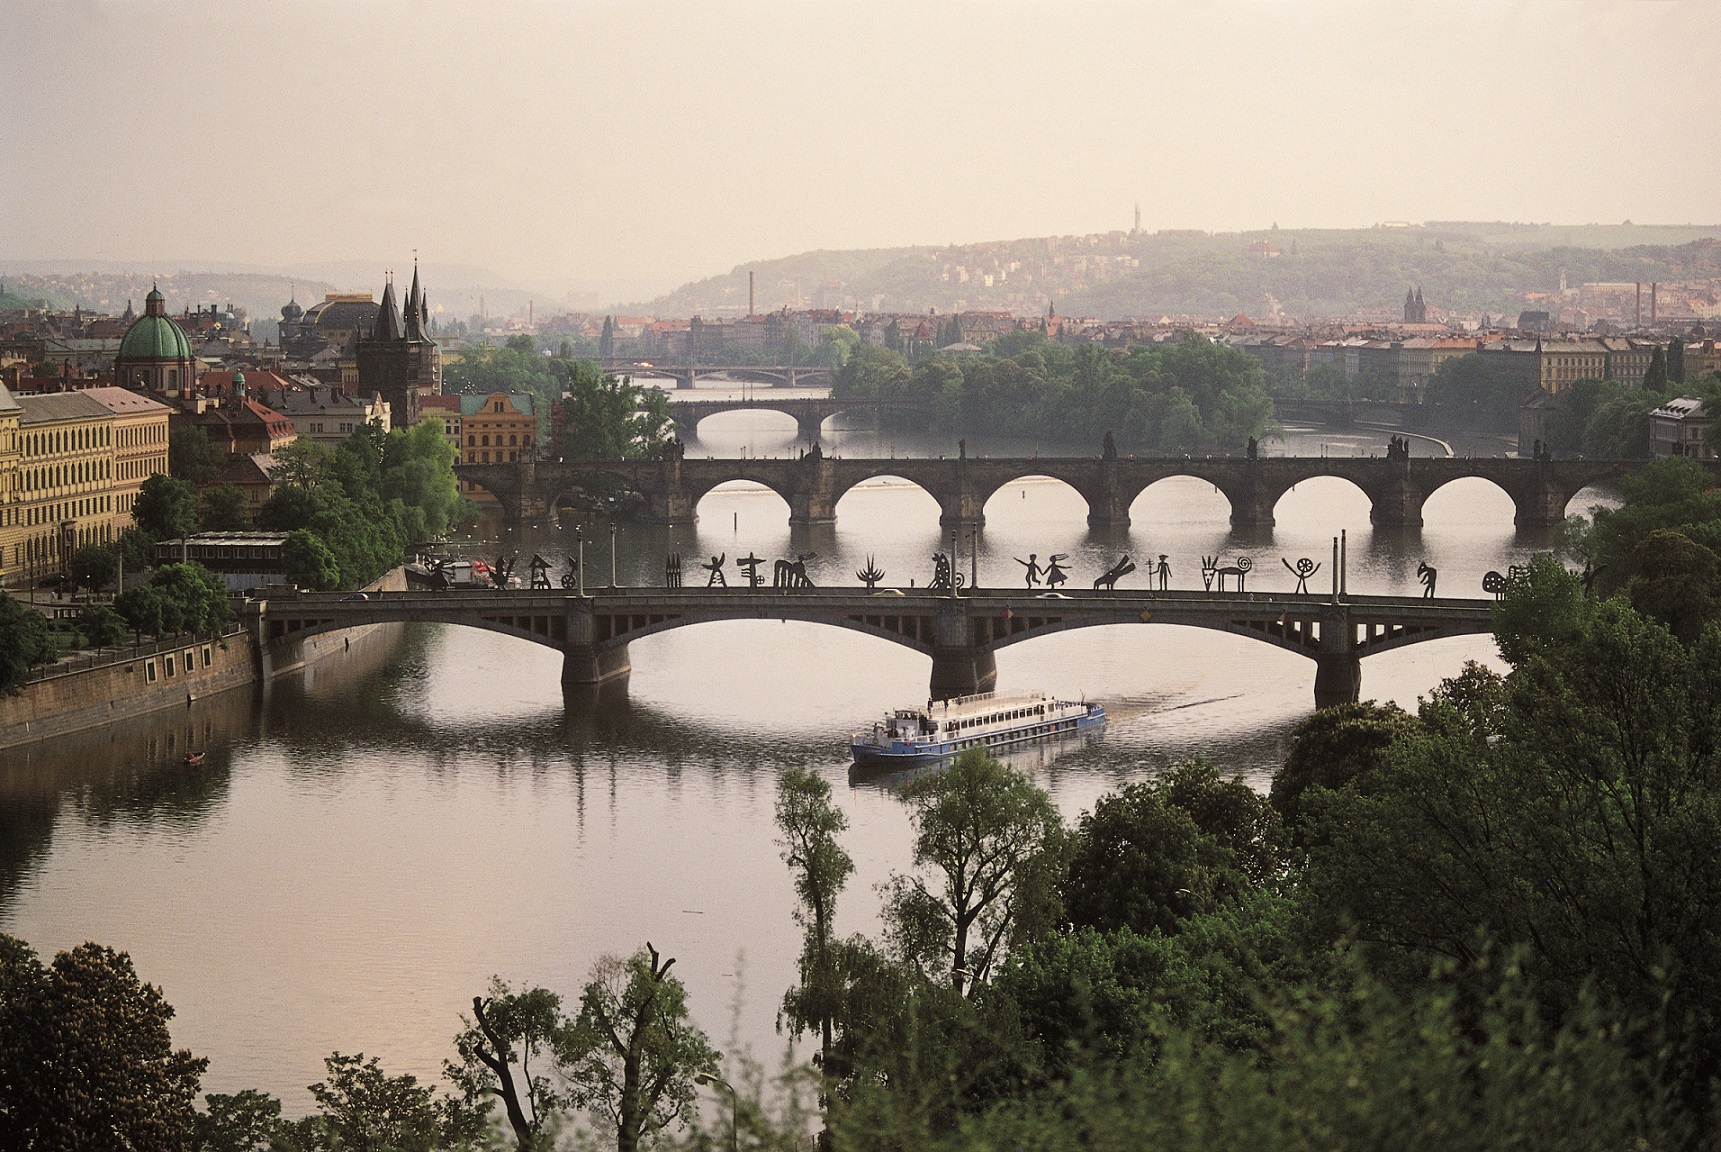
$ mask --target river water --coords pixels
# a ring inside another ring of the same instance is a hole
[[[299,1114],[330,1050],[379,1055],[388,1069],[436,1077],[463,1010],[493,975],[561,990],[572,1002],[595,959],[651,942],[676,960],[697,1020],[720,1045],[775,1064],[783,1049],[773,1021],[797,951],[790,884],[774,840],[774,781],[784,766],[809,765],[827,776],[852,825],[843,840],[858,864],[837,917],[843,932],[877,929],[876,885],[907,865],[911,830],[885,779],[851,778],[845,735],[883,709],[925,698],[929,658],[868,636],[818,625],[760,621],[706,624],[635,641],[626,698],[569,711],[560,695],[558,653],[488,632],[435,625],[382,629],[341,665],[134,724],[0,754],[0,927],[46,954],[92,939],[126,951],[176,1008],[175,1041],[211,1058],[205,1090],[266,1089]],[[1440,595],[1479,595],[1482,573],[1521,561],[1545,541],[1514,533],[1510,499],[1483,480],[1458,481],[1428,499],[1422,531],[1372,532],[1364,496],[1342,480],[1309,481],[1283,497],[1274,530],[1233,535],[1224,497],[1199,480],[1168,479],[1137,499],[1126,539],[1090,536],[1080,495],[1055,481],[1020,481],[992,497],[974,563],[983,585],[1021,581],[1017,558],[1063,553],[1079,587],[1121,555],[1170,558],[1173,588],[1199,586],[1200,556],[1252,557],[1251,588],[1289,589],[1282,559],[1322,562],[1312,587],[1328,588],[1332,535],[1347,532],[1351,592],[1416,594],[1419,561],[1438,568]],[[1166,625],[1057,633],[998,653],[999,689],[1085,693],[1106,703],[1113,720],[1100,737],[1017,761],[1071,820],[1105,793],[1197,753],[1265,788],[1291,727],[1312,708],[1312,662],[1242,637]],[[706,578],[696,563],[721,553],[731,584],[736,556],[805,554],[815,583],[851,583],[870,557],[890,583],[927,582],[932,552],[949,546],[930,495],[887,480],[846,495],[835,528],[790,531],[784,501],[763,489],[721,489],[705,497],[694,529],[619,528],[613,562],[620,583],[661,583],[665,552],[682,552],[689,585]],[[1416,644],[1364,661],[1363,695],[1409,705],[1469,659],[1499,665],[1489,637]],[[756,411],[710,417],[688,441],[688,455],[792,455],[798,450],[790,417]],[[838,419],[825,426],[825,450],[851,456],[953,453],[952,441]],[[1262,451],[1339,455],[1382,451],[1386,434],[1302,430]],[[578,548],[572,527],[540,526],[473,551],[540,555],[559,566]],[[1076,454],[1093,448],[970,439],[970,454]],[[609,583],[610,532],[593,525],[585,548],[588,580]],[[208,749],[202,769],[181,767],[185,747]],[[1455,444],[1457,451],[1502,451],[1492,444]],[[1606,497],[1586,491],[1572,510]]]

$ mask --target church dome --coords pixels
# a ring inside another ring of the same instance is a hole
[[[296,304],[296,299],[290,299],[289,303],[280,309],[282,320],[289,322],[297,322],[303,315],[304,311],[302,307]]]
[[[118,352],[118,358],[126,361],[175,360],[189,361],[192,357],[190,345],[185,333],[175,321],[166,315],[164,297],[153,287],[146,299],[146,313],[134,322],[125,333]]]

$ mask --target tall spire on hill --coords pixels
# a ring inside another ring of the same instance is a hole
[[[423,321],[423,301],[416,259],[412,282],[407,296],[404,320],[404,335],[407,340],[424,340]]]

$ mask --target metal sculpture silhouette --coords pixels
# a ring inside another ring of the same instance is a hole
[[[810,588],[815,586],[806,573],[805,565],[807,561],[816,557],[816,553],[798,554],[796,560],[792,562],[782,559],[776,560],[773,572],[773,587],[781,589]]]
[[[933,554],[934,574],[928,589],[936,591],[952,591],[961,588],[965,581],[961,573],[953,573],[950,557],[941,552]]]
[[[1154,569],[1154,573],[1157,577],[1159,590],[1164,591],[1168,590],[1171,568],[1168,562],[1168,554],[1159,554],[1158,562]]]
[[[1031,553],[1029,559],[1025,561],[1015,557],[1017,563],[1023,565],[1026,570],[1026,587],[1031,588],[1038,586],[1042,572],[1037,559],[1037,554]]]
[[[1045,586],[1049,589],[1055,589],[1068,580],[1068,572],[1061,566],[1061,562],[1068,559],[1067,554],[1053,554],[1048,557],[1048,561],[1044,575]]]
[[[1136,567],[1129,555],[1125,554],[1118,562],[1094,580],[1093,586],[1096,590],[1103,586],[1108,592],[1114,591],[1117,581],[1126,575],[1135,571]]]
[[[670,588],[683,588],[683,573],[682,556],[678,551],[666,555],[665,570],[665,587]]]
[[[517,556],[506,558],[498,558],[497,562],[490,569],[489,574],[494,586],[500,589],[506,589],[517,560]]]
[[[548,590],[553,587],[548,575],[549,563],[540,555],[534,553],[529,564],[530,575],[530,588],[534,590]]]
[[[727,587],[727,582],[722,570],[726,560],[726,552],[712,557],[710,563],[701,563],[700,567],[710,572],[707,587],[712,587],[716,586]]]
[[[737,559],[736,563],[738,568],[742,570],[746,577],[750,588],[757,588],[761,586],[763,578],[759,574],[758,569],[763,560],[750,552],[748,556]]]
[[[1424,586],[1424,598],[1434,598],[1438,573],[1436,568],[1429,566],[1425,561],[1421,561],[1417,570],[1418,578]]]
[[[1321,568],[1320,563],[1305,557],[1298,560],[1294,567],[1288,559],[1282,558],[1282,564],[1297,578],[1296,594],[1308,594],[1307,580]]]
[[[1246,556],[1239,556],[1233,565],[1219,565],[1220,557],[1215,555],[1202,557],[1202,571],[1204,588],[1210,591],[1214,590],[1214,583],[1217,579],[1217,591],[1224,592],[1226,577],[1235,577],[1237,592],[1245,591],[1245,582],[1247,574],[1252,568],[1252,560]]]
[[[1503,599],[1508,587],[1508,582],[1506,577],[1496,570],[1489,570],[1482,579],[1483,590],[1498,600]]]
[[[855,572],[856,577],[863,582],[868,591],[872,591],[884,577],[884,572],[878,571],[873,554],[868,554],[866,567]]]
[[[566,558],[566,570],[560,579],[560,585],[565,590],[575,590],[578,585],[579,562],[575,555],[569,554]]]

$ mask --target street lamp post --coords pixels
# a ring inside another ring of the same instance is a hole
[[[610,527],[611,545],[611,577],[609,585],[611,589],[617,588],[617,540],[618,528],[613,522]]]
[[[731,1095],[731,1152],[738,1152],[738,1096],[734,1087],[718,1076],[702,1072],[695,1074],[694,1079],[696,1083],[707,1086],[717,1086],[726,1090]]]

